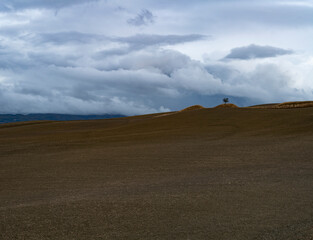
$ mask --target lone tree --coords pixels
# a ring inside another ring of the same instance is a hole
[[[227,102],[229,102],[229,98],[224,98],[223,101],[226,105]]]

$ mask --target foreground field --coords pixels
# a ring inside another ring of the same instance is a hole
[[[93,239],[261,239],[307,240],[313,239],[313,108],[277,109],[203,109],[167,114],[160,114],[118,119],[63,122],[37,122],[0,125],[0,239],[62,239],[66,240]]]

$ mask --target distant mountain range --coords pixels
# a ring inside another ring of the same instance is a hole
[[[0,114],[0,124],[3,123],[17,122],[28,121],[38,121],[45,120],[60,121],[81,120],[85,120],[104,119],[115,118],[122,117],[126,117],[123,115],[113,115],[109,114],[99,115],[77,115],[57,114],[7,114]]]

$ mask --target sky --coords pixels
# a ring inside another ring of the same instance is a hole
[[[135,115],[179,110],[186,107],[197,104],[209,107],[221,104],[224,96],[239,106],[290,101],[313,100],[313,0],[307,0],[170,0],[21,0],[1,0],[0,5],[0,113],[12,113],[113,114]]]

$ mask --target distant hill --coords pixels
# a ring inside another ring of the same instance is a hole
[[[59,121],[81,120],[87,120],[104,119],[115,118],[122,117],[126,117],[123,115],[113,115],[109,114],[99,115],[78,115],[58,114],[25,114],[27,115],[21,114],[0,114],[0,124],[3,123],[17,122],[30,121],[40,121],[44,120]]]

